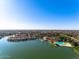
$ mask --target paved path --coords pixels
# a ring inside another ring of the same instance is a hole
[[[73,37],[63,34],[61,35],[65,35],[63,36],[70,38],[75,41],[78,42],[79,40]]]

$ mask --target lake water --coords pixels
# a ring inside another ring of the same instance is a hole
[[[73,50],[70,48],[60,47],[56,48],[52,48],[52,47],[49,43],[45,41],[36,40],[32,40],[17,42],[8,42],[6,39],[8,38],[4,38],[0,40],[0,59],[79,59],[79,55],[75,54]]]

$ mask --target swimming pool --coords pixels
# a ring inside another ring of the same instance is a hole
[[[55,44],[62,45],[65,43],[63,42],[55,42]]]

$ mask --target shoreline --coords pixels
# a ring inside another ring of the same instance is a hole
[[[79,55],[79,51],[78,53],[77,49],[73,48],[74,52],[78,55]]]

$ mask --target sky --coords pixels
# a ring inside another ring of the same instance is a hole
[[[10,29],[59,29],[74,30],[79,30],[79,0],[0,0],[0,30],[5,29],[3,30]]]

